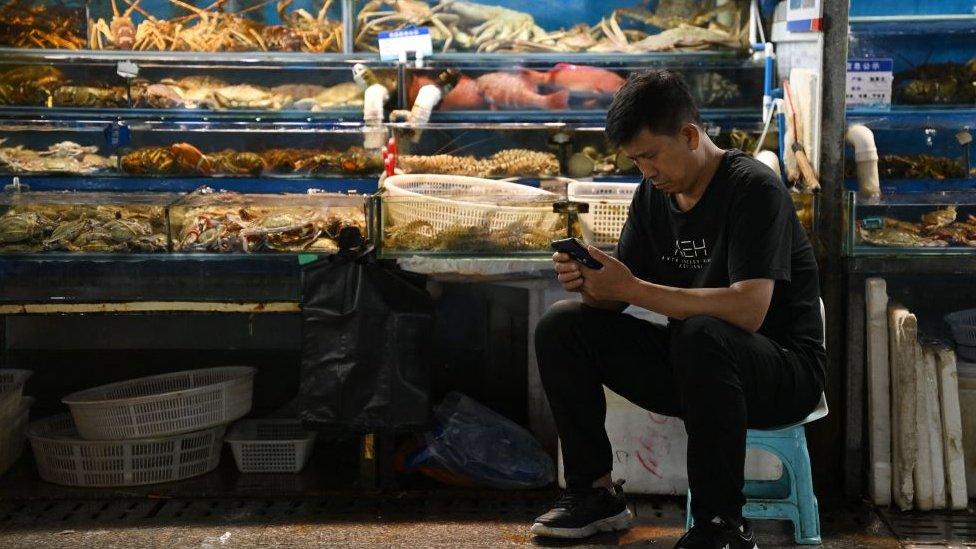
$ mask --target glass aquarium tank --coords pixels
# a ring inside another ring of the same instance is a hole
[[[883,194],[880,200],[871,202],[862,200],[853,191],[847,194],[848,233],[847,248],[850,255],[876,255],[971,254],[976,252],[976,191],[949,191],[934,193]]]
[[[123,175],[145,177],[303,177],[377,177],[383,168],[380,149],[366,149],[366,131],[386,131],[382,130],[368,130],[356,124],[318,126],[303,124],[212,124],[204,123],[158,124],[149,123],[131,127],[131,143],[118,150],[119,170]]]
[[[0,253],[80,252],[85,253],[159,253],[169,251],[169,234],[166,208],[180,196],[176,193],[154,192],[60,192],[8,190],[0,193]]]
[[[185,196],[169,208],[169,219],[173,252],[189,253],[261,253],[284,252],[333,253],[338,251],[339,232],[348,227],[354,227],[367,237],[366,205],[365,196],[336,193],[309,192],[305,194],[291,193],[241,193],[215,190],[205,186]]]
[[[373,204],[372,213],[375,224],[374,241],[383,256],[441,255],[452,256],[538,256],[551,254],[550,241],[580,234],[576,206],[562,195],[524,184],[463,176],[418,174],[386,177]]]
[[[378,51],[377,39],[380,33],[415,26],[429,26],[435,53],[462,52],[493,53],[634,53],[712,50],[745,51],[747,46],[748,2],[742,0],[689,2],[682,0],[659,0],[649,3],[636,0],[611,0],[599,2],[591,0],[543,0],[532,2],[509,0],[482,2],[443,0],[355,0],[354,5],[355,20],[353,44],[356,51]]]
[[[470,57],[463,60],[436,58],[429,60],[424,68],[407,68],[405,75],[406,103],[412,106],[422,86],[446,82],[452,86],[437,106],[432,121],[443,121],[489,115],[494,118],[537,117],[541,114],[575,117],[603,117],[614,95],[631,73],[664,66],[681,73],[687,82],[700,108],[706,111],[718,109],[759,109],[762,104],[763,66],[759,61],[731,57],[713,58],[689,54],[666,60],[595,54],[577,62],[563,62],[558,54],[548,58],[505,59],[499,56],[488,59]]]
[[[0,175],[38,176],[47,175],[78,176],[106,176],[118,173],[118,161],[114,147],[106,143],[103,132],[105,124],[52,124],[42,121],[0,121]]]
[[[397,150],[395,167],[398,174],[432,174],[455,175],[491,178],[545,178],[557,176],[561,173],[560,156],[563,145],[570,138],[571,130],[563,124],[488,124],[447,123],[425,125],[393,124],[392,130]]]
[[[946,110],[939,112],[919,112],[903,111],[873,116],[848,116],[848,124],[862,124],[871,130],[879,156],[878,169],[882,192],[935,192],[971,189],[976,183],[976,167],[972,152],[972,134],[976,125],[976,116],[969,111]],[[855,187],[856,170],[852,146],[848,145],[845,152],[848,189]]]
[[[883,17],[871,22],[852,22],[849,44],[849,57],[852,61],[861,58],[890,58],[893,62],[894,79],[892,90],[892,104],[908,106],[936,105],[943,106],[976,106],[976,14],[969,10],[968,17],[951,18],[943,20],[888,20]],[[942,2],[926,4],[937,8]]]
[[[243,0],[228,4],[223,2],[201,3],[172,0],[133,1],[128,0],[91,0],[89,5],[87,47],[93,50],[182,51],[195,52],[301,52],[316,53],[339,52],[343,51],[343,28],[340,2],[332,0],[294,0],[274,3],[260,0]]]
[[[87,46],[86,13],[87,2],[83,0],[7,0],[0,11],[0,47],[58,49],[83,49]]]

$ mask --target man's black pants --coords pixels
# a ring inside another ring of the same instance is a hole
[[[708,521],[716,515],[738,520],[745,502],[743,493],[746,429],[785,425],[802,419],[816,407],[822,391],[815,364],[810,364],[766,337],[745,331],[715,317],[699,316],[661,326],[624,314],[593,308],[576,301],[562,301],[554,305],[537,324],[535,342],[541,377],[560,437],[568,486],[586,486],[612,471],[612,452],[605,428],[606,404],[603,385],[640,407],[659,414],[683,418],[688,436],[687,467],[695,521]]]

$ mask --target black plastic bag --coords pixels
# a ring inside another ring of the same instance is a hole
[[[302,270],[303,334],[299,416],[307,428],[345,433],[364,433],[421,430],[428,426],[431,418],[430,387],[430,359],[433,327],[433,302],[424,288],[425,279],[377,262],[372,248],[360,249],[354,246],[362,241],[358,234],[351,238],[340,238],[340,253],[307,265]]]

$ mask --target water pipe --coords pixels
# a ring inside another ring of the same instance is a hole
[[[849,127],[844,138],[854,147],[854,154],[857,171],[858,193],[864,199],[875,200],[881,197],[878,166],[878,154],[873,133],[869,128],[860,124],[854,124]]]

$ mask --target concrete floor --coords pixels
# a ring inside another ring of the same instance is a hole
[[[258,547],[484,547],[507,546],[593,547],[671,547],[683,530],[682,502],[674,498],[642,498],[633,500],[638,524],[627,533],[598,535],[582,542],[537,539],[527,532],[532,518],[543,511],[550,493],[517,494],[456,492],[452,494],[398,494],[262,500],[249,499],[207,500],[182,499],[160,500],[66,500],[0,501],[0,548],[76,547],[147,548],[195,547],[206,548]],[[873,510],[857,504],[821,505],[824,548],[898,547],[898,542]],[[755,524],[761,547],[792,547],[792,528],[786,523],[760,521]]]

